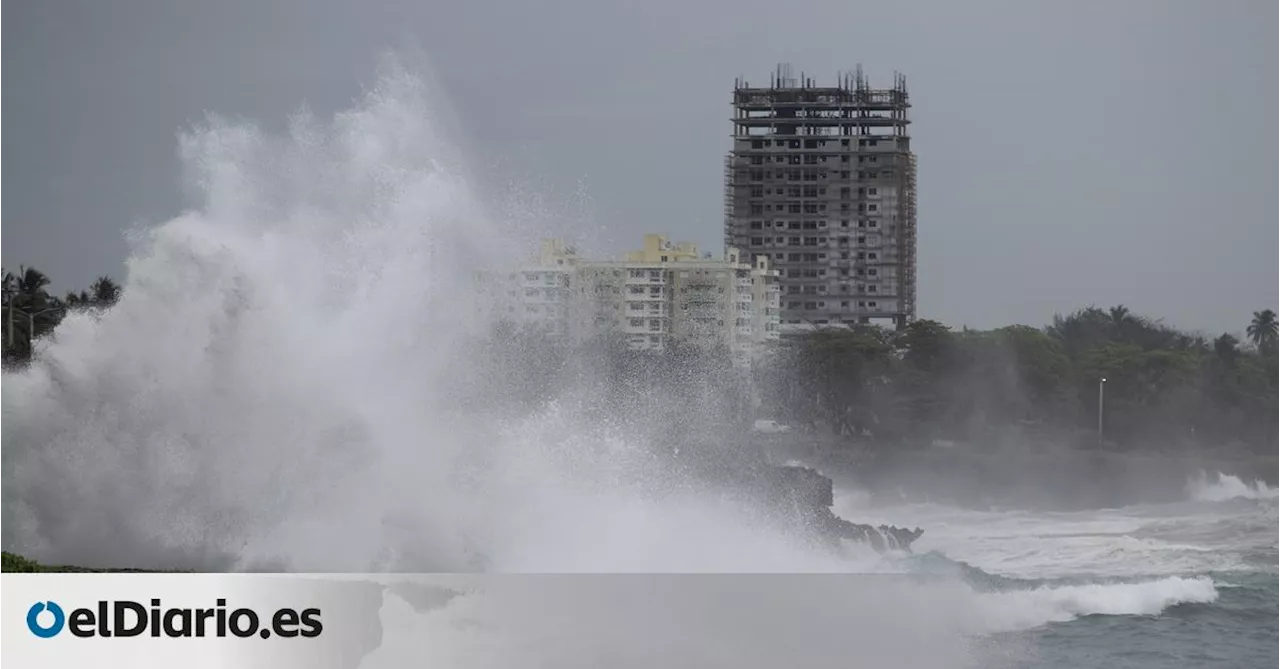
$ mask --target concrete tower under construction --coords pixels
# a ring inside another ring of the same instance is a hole
[[[891,88],[871,88],[860,69],[839,75],[837,86],[817,86],[812,78],[792,77],[790,65],[779,65],[767,87],[753,87],[744,80],[734,81],[733,145],[725,164],[725,243],[753,256],[766,256],[780,272],[782,333],[862,323],[903,326],[916,316],[916,163],[907,130],[909,103],[905,77],[897,73]]]

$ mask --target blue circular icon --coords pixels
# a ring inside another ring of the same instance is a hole
[[[42,638],[49,638],[55,636],[63,629],[65,622],[65,614],[59,605],[51,601],[49,602],[37,602],[30,607],[26,620],[29,630],[36,636]],[[46,610],[52,614],[54,619],[51,625],[47,627],[41,625],[38,619],[39,614]]]

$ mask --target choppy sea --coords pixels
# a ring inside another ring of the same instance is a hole
[[[1032,668],[1096,667],[1146,669],[1157,667],[1277,667],[1277,490],[1260,483],[1249,484],[1233,476],[1212,475],[1189,481],[1184,502],[1053,513],[1009,509],[976,511],[936,504],[909,503],[878,505],[853,491],[838,497],[836,512],[848,517],[929,528],[907,561],[915,574],[959,578],[989,597],[988,621],[993,652],[983,663]]]

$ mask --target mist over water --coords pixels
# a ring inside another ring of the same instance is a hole
[[[878,556],[852,546],[840,556],[776,531],[758,513],[716,492],[687,487],[661,495],[680,475],[650,447],[635,417],[587,418],[594,379],[584,377],[529,414],[504,414],[485,404],[483,391],[510,380],[475,377],[463,353],[492,327],[471,279],[478,269],[509,269],[537,234],[526,226],[517,234],[467,177],[467,164],[437,123],[435,94],[412,72],[389,62],[373,88],[351,109],[323,122],[301,111],[282,137],[215,117],[181,136],[181,155],[194,206],[171,221],[136,235],[121,300],[109,312],[69,314],[28,369],[3,375],[3,546],[47,563],[217,570],[345,571],[929,573],[929,583],[878,584],[814,609],[864,620],[868,632],[858,637],[867,659],[966,667],[972,660],[959,636],[1021,630],[1092,615],[1153,615],[1182,604],[1214,602],[1219,593],[1212,579],[1176,570],[1161,574],[1121,573],[1129,582],[1049,583],[1028,568],[1024,585],[985,589],[951,562],[934,569],[926,556]],[[997,541],[968,553],[959,528],[1010,521],[918,504],[887,509],[858,502],[836,513],[862,522],[917,523],[927,530],[920,546],[992,571],[1032,557]],[[1275,499],[1275,490],[1221,477],[1190,489],[1195,500]],[[887,634],[886,620],[912,626],[912,634]],[[686,406],[693,415],[715,407]]]

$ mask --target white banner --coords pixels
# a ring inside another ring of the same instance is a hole
[[[58,666],[201,668],[206,667],[340,667],[350,669],[360,666],[365,655],[382,644],[380,614],[385,584],[365,577],[287,575],[22,573],[7,573],[0,577],[0,599],[2,603],[0,658],[7,667]]]
[[[115,574],[5,573],[0,579],[2,605],[0,659],[5,667],[184,668],[358,669],[414,667],[449,669],[758,668],[825,666],[998,667],[986,651],[973,655],[974,593],[964,584],[920,583],[894,576],[638,575],[415,576],[216,574]]]

